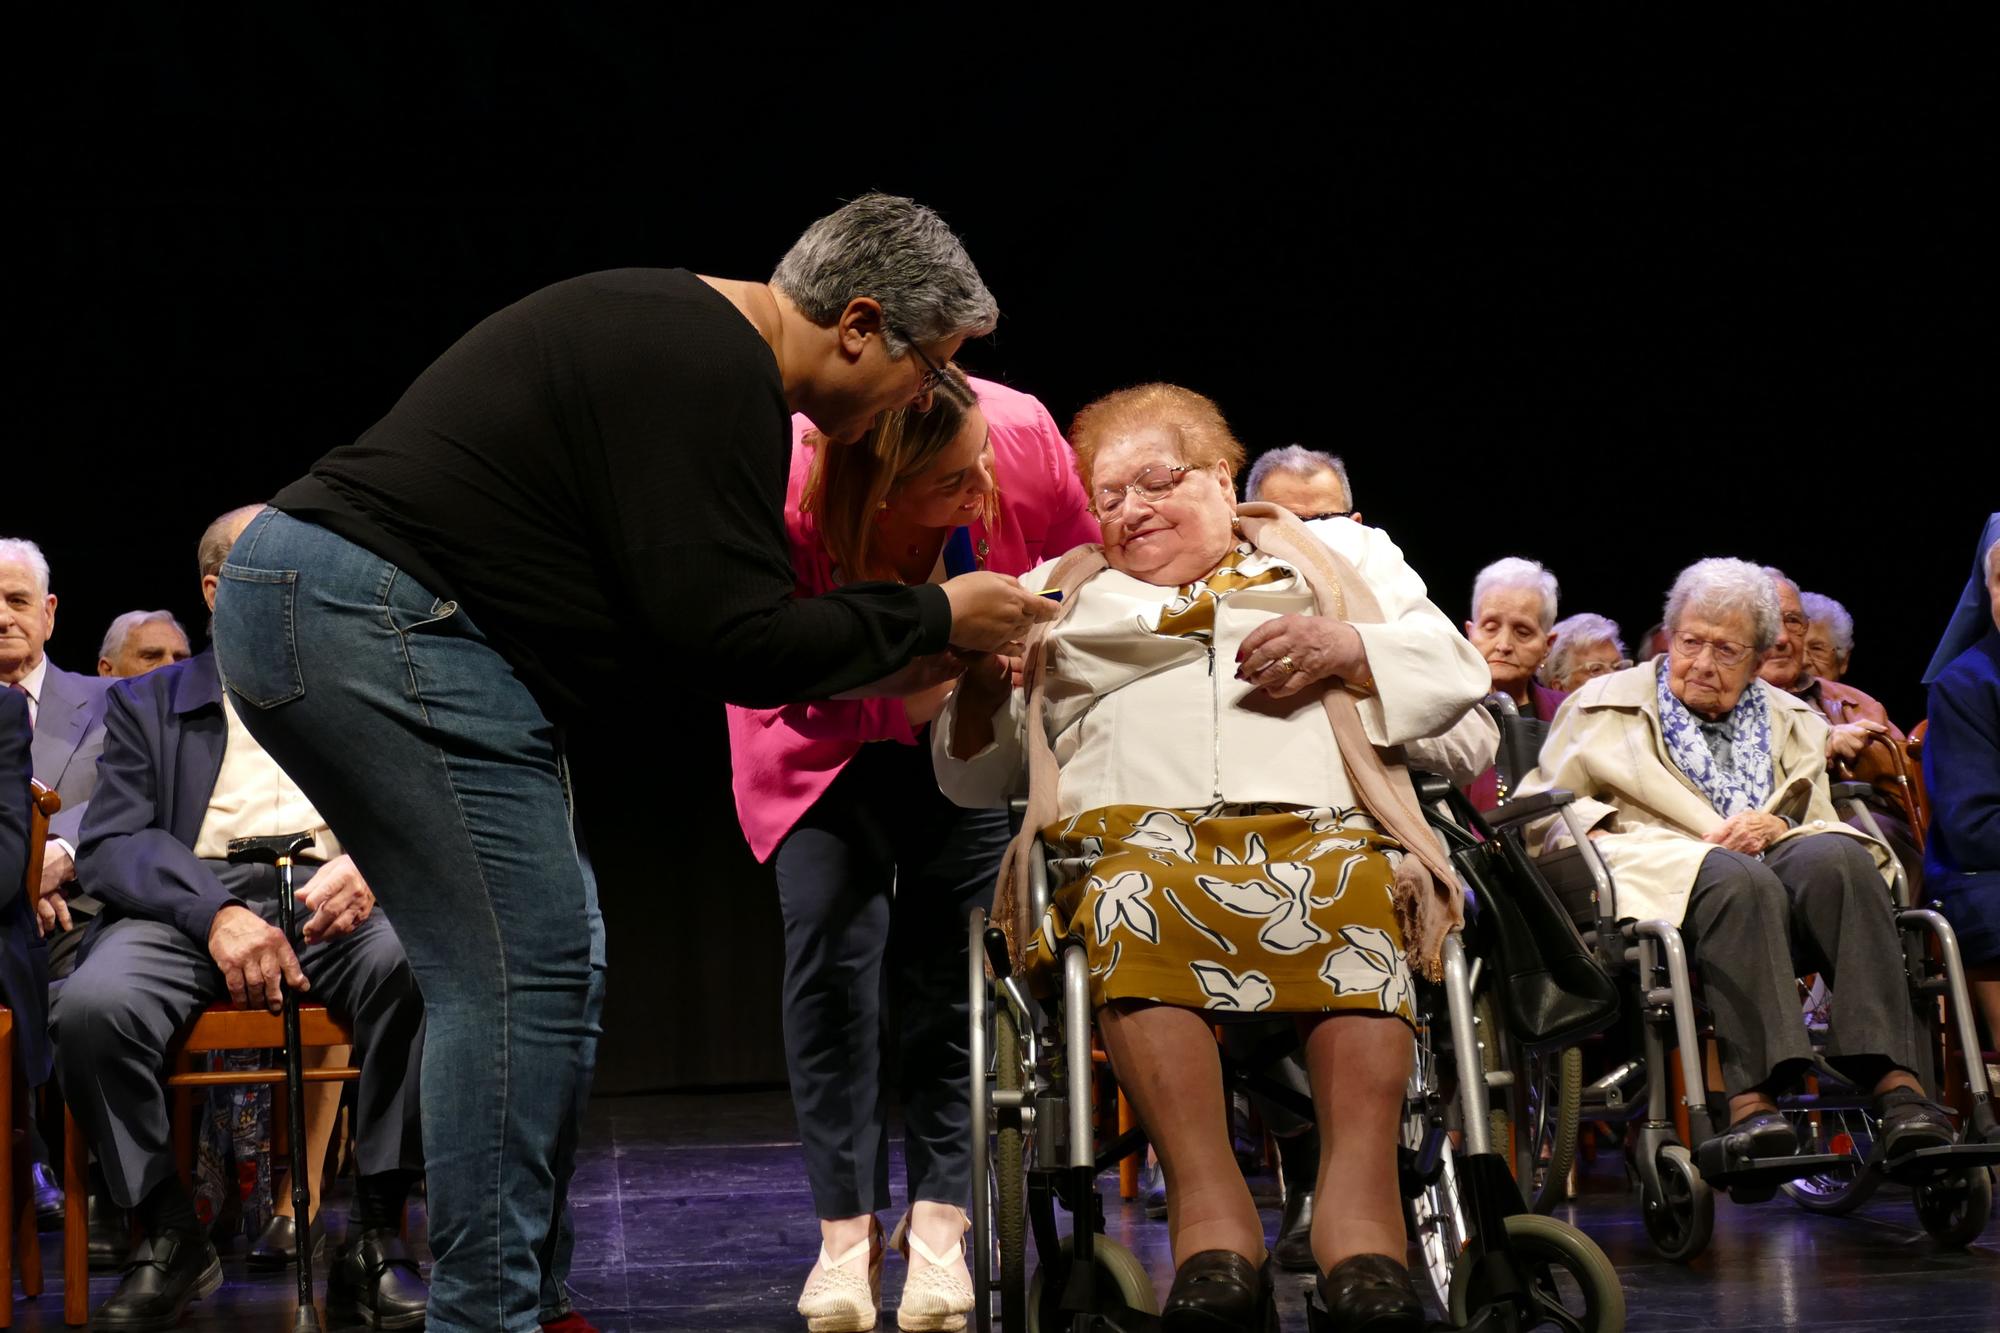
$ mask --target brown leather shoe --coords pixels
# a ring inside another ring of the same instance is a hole
[[[1161,1326],[1165,1333],[1276,1333],[1276,1315],[1271,1264],[1268,1260],[1259,1268],[1242,1256],[1228,1250],[1208,1250],[1191,1255],[1177,1270],[1174,1283],[1161,1312]]]

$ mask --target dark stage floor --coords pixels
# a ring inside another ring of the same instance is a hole
[[[572,1282],[579,1306],[605,1333],[669,1330],[802,1330],[792,1304],[816,1252],[817,1234],[786,1098],[780,1093],[618,1099],[595,1107],[576,1184],[577,1260]],[[1616,1158],[1605,1158],[1586,1182],[1584,1196],[1561,1214],[1590,1233],[1616,1263],[1626,1287],[1632,1333],[1679,1330],[1800,1330],[1827,1333],[1921,1329],[1923,1333],[1993,1333],[2000,1328],[2000,1220],[1969,1251],[1941,1253],[1917,1226],[1905,1192],[1889,1187],[1848,1218],[1810,1218],[1782,1199],[1751,1208],[1720,1204],[1714,1248],[1692,1267],[1652,1258]],[[225,1288],[193,1309],[184,1327],[191,1330],[289,1330],[291,1277],[246,1277],[240,1259],[230,1258]],[[1171,1276],[1165,1227],[1112,1198],[1110,1231],[1141,1255],[1162,1287]],[[49,1291],[35,1302],[16,1302],[15,1329],[61,1328],[55,1236],[48,1236]],[[1284,1284],[1284,1328],[1303,1331],[1302,1282]],[[900,1266],[892,1257],[885,1278],[883,1331],[891,1330]],[[115,1276],[93,1279],[93,1303],[110,1292]]]

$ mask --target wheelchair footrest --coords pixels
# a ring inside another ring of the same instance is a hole
[[[2000,1165],[2000,1143],[1984,1143],[1972,1142],[1917,1149],[1880,1163],[1880,1168],[1886,1178],[1900,1184],[1913,1184],[1944,1174],[1979,1168]]]
[[[1695,1154],[1696,1165],[1704,1181],[1714,1188],[1729,1190],[1739,1202],[1759,1201],[1769,1197],[1779,1185],[1810,1175],[1850,1175],[1858,1165],[1851,1156],[1840,1154],[1794,1155],[1757,1158],[1731,1152],[1728,1140],[1718,1136],[1700,1145]]]

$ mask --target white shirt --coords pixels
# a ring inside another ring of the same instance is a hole
[[[317,831],[316,845],[301,854],[301,860],[329,861],[341,854],[340,846],[323,819],[299,787],[281,769],[243,725],[226,691],[222,702],[228,727],[222,765],[193,849],[195,856],[207,859],[226,859],[231,839],[276,836],[294,832]]]
[[[1313,612],[1312,590],[1290,567],[1259,554],[1240,571],[1277,566],[1287,573],[1277,581],[1229,593],[1218,605],[1212,645],[1153,632],[1162,612],[1179,593],[1108,569],[1069,594],[1077,602],[1050,634],[1044,720],[1062,776],[1057,803],[1061,818],[1114,803],[1196,809],[1216,801],[1340,808],[1356,804],[1344,762],[1312,692],[1276,702],[1236,677],[1236,649],[1250,632],[1274,617]],[[1482,657],[1427,598],[1424,586],[1387,534],[1343,518],[1311,524],[1314,534],[1353,563],[1377,598],[1384,622],[1353,625],[1366,646],[1376,693],[1356,700],[1365,732],[1377,746],[1405,745],[1446,734],[1489,689],[1490,676]],[[944,794],[963,806],[1003,806],[1023,779],[1025,702],[1018,690],[994,720],[995,742],[965,762],[948,756],[956,696],[931,730],[938,775]],[[1021,577],[1024,586],[1039,591],[1055,567],[1051,561]],[[1482,714],[1471,730],[1490,757],[1494,729]]]
[[[39,698],[46,676],[49,664],[46,654],[40,661],[19,683],[26,693],[28,704],[31,726],[38,723],[39,711]]]

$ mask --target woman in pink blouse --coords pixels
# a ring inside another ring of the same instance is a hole
[[[736,806],[746,838],[760,861],[774,859],[786,934],[785,1029],[791,1083],[823,1244],[798,1305],[813,1333],[859,1333],[875,1323],[884,1243],[875,1214],[888,1206],[886,1084],[899,1073],[910,1211],[889,1242],[910,1261],[897,1321],[902,1330],[962,1329],[973,1298],[961,1247],[969,1188],[966,911],[989,898],[1010,830],[1005,812],[963,809],[942,798],[933,775],[925,727],[943,706],[959,666],[943,654],[928,685],[909,695],[729,710]],[[915,584],[978,568],[1016,575],[1098,536],[1067,444],[1037,399],[946,367],[929,413],[890,412],[856,445],[827,445],[797,417],[787,516],[800,596],[871,579]]]

